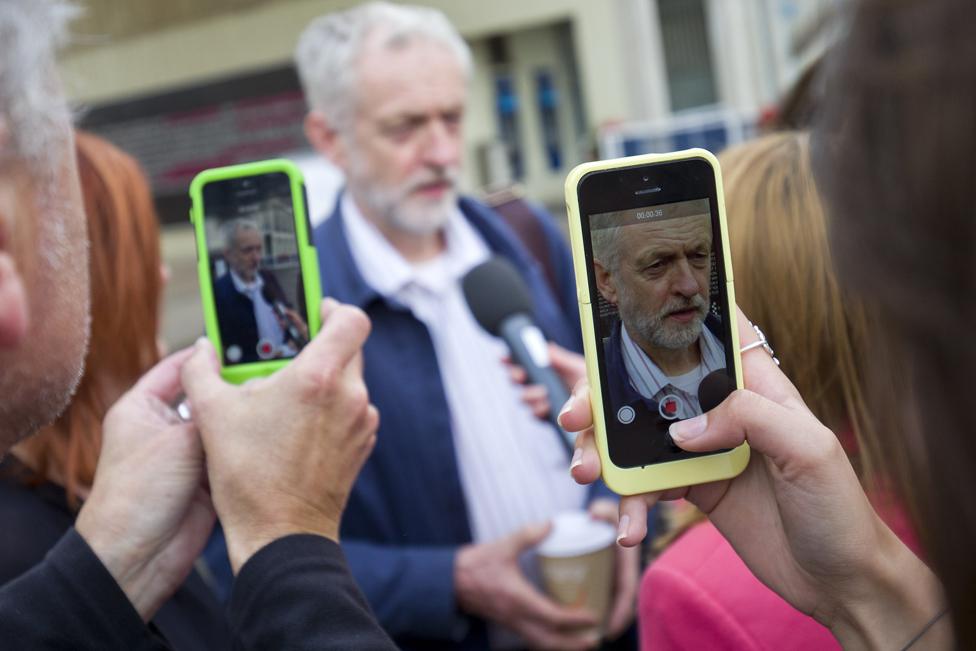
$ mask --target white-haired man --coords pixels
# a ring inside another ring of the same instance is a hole
[[[316,19],[304,32],[296,49],[296,61],[309,106],[305,127],[311,144],[345,172],[347,185],[332,215],[315,230],[324,293],[365,309],[374,326],[364,350],[365,376],[371,396],[383,416],[377,446],[355,486],[343,522],[343,546],[355,576],[382,623],[403,649],[480,649],[522,646],[568,649],[593,648],[598,642],[597,623],[587,611],[560,606],[542,593],[524,574],[518,561],[547,534],[546,522],[558,511],[586,508],[594,496],[575,487],[565,472],[566,457],[554,428],[533,416],[502,362],[506,346],[479,328],[465,302],[460,285],[464,273],[494,255],[505,257],[522,273],[534,299],[536,320],[550,339],[576,350],[581,346],[570,254],[548,214],[534,215],[559,273],[559,295],[548,288],[538,265],[501,217],[480,203],[457,194],[462,150],[461,130],[472,66],[469,48],[443,14],[433,9],[376,2]],[[613,637],[632,621],[638,558],[629,552],[622,555],[618,600],[608,630]]]
[[[102,449],[94,485],[75,523],[40,565],[0,589],[0,637],[6,646],[29,649],[165,649],[169,645],[144,623],[186,577],[219,512],[238,576],[230,623],[243,648],[393,648],[352,583],[337,545],[338,523],[345,495],[372,444],[377,418],[358,374],[360,347],[369,329],[366,319],[353,308],[331,305],[323,309],[324,331],[286,371],[244,393],[220,381],[213,349],[204,343],[164,360],[118,401],[104,422]],[[57,81],[52,55],[72,12],[70,6],[50,0],[3,0],[0,4],[0,453],[54,418],[67,403],[80,376],[87,339],[88,299],[87,245],[68,108]],[[184,390],[192,402],[196,425],[182,421],[169,406]],[[31,523],[4,522],[12,532]],[[288,423],[275,422],[279,413],[289,413]]]

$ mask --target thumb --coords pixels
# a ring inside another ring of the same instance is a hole
[[[208,339],[201,337],[196,343],[189,358],[184,363],[181,370],[181,381],[183,389],[191,404],[204,402],[210,394],[211,395],[223,387],[224,383],[219,373],[219,365],[214,347]]]
[[[836,437],[805,409],[792,409],[747,390],[736,390],[717,407],[709,412],[691,419],[675,422],[670,427],[669,432],[676,445],[689,452],[704,452],[732,448],[746,441],[756,451],[767,457],[780,468],[790,464],[821,458],[827,447],[836,443]]]
[[[529,548],[534,547],[543,541],[550,533],[552,526],[550,522],[531,524],[524,527],[509,536],[507,540],[509,550],[513,556],[517,556],[523,551]]]
[[[184,349],[169,356],[158,363],[142,376],[131,390],[135,393],[140,393],[152,396],[167,404],[173,402],[179,395],[181,386],[180,379],[181,368],[191,354],[191,349]]]

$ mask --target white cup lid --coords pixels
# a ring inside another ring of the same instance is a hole
[[[616,532],[613,526],[602,520],[593,519],[586,511],[570,511],[557,514],[552,520],[553,526],[550,533],[537,548],[537,553],[542,556],[551,557],[570,557],[591,553],[607,547],[616,540]]]

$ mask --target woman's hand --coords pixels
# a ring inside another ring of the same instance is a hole
[[[634,546],[646,535],[647,508],[659,499],[686,498],[707,514],[758,578],[801,611],[811,615],[832,629],[845,647],[901,648],[941,608],[941,590],[935,577],[888,529],[871,507],[844,452],[835,436],[812,415],[791,383],[764,350],[755,349],[742,355],[744,387],[707,414],[671,425],[671,437],[684,450],[702,452],[730,448],[748,441],[753,453],[744,472],[733,479],[624,498],[620,502],[620,544]],[[571,471],[578,483],[590,483],[600,476],[600,460],[595,446],[588,386],[580,382],[560,418],[567,431],[580,431],[576,445],[582,452]],[[740,345],[757,340],[744,315],[739,311]]]

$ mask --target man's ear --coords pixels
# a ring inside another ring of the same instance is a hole
[[[617,305],[617,290],[615,286],[611,272],[598,260],[594,258],[593,261],[596,284],[599,291],[605,300],[612,304]]]
[[[339,133],[324,115],[320,111],[312,110],[306,116],[304,122],[304,130],[307,139],[314,149],[340,168],[345,169],[347,157],[343,143]]]
[[[29,322],[29,308],[24,284],[11,255],[4,251],[0,250],[0,350],[17,347],[27,334]]]

